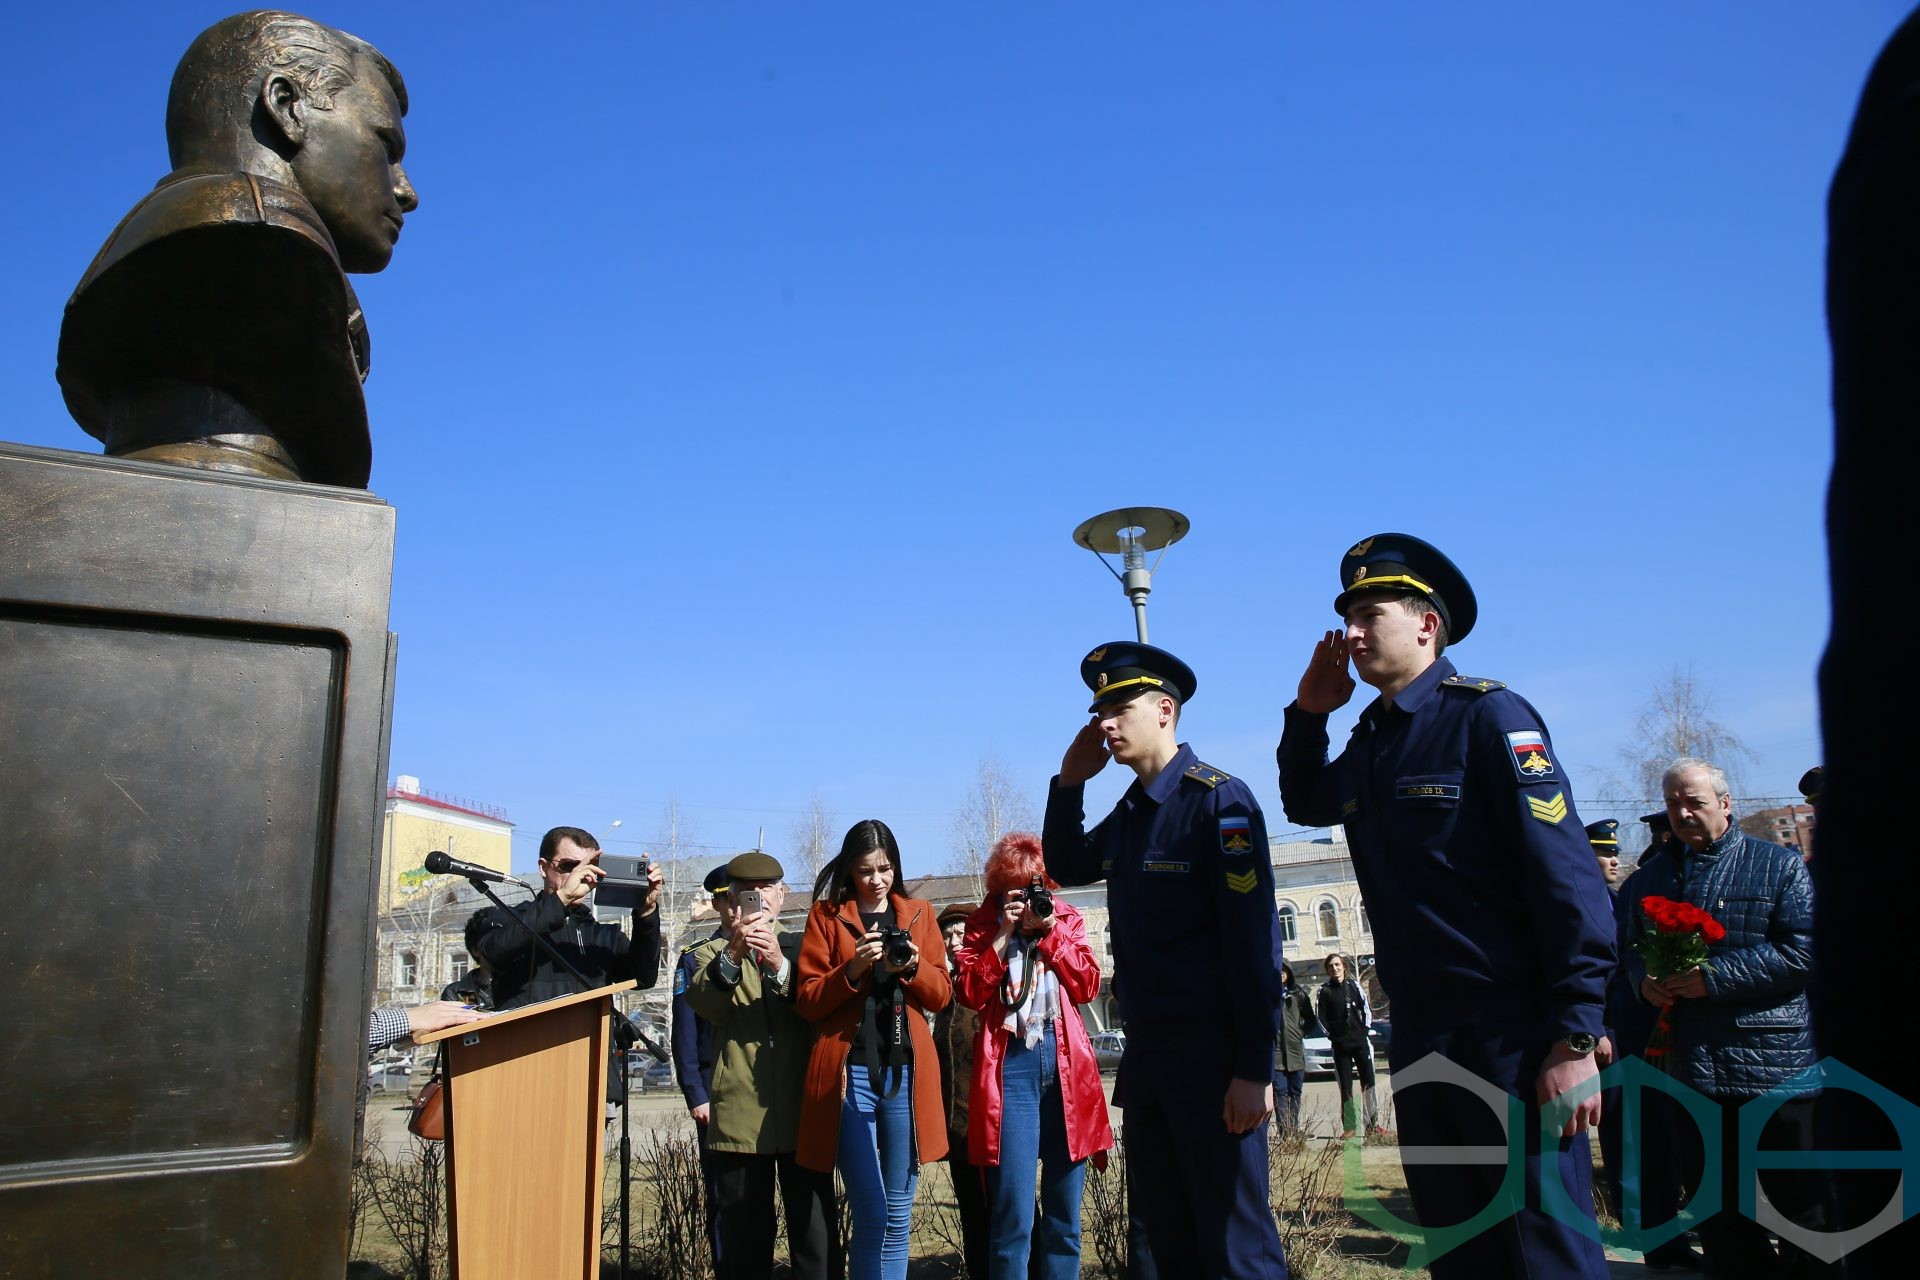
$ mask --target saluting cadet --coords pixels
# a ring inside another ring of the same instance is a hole
[[[694,952],[707,940],[724,935],[731,926],[732,909],[726,864],[712,869],[702,881],[718,920],[713,933],[689,941],[681,948],[676,966],[671,1007],[672,1054],[675,1073],[690,1115],[696,1123],[705,1198],[707,1235],[717,1271],[720,1266],[721,1243],[717,1231],[715,1170],[709,1145],[713,1064],[713,1025],[694,1011],[688,992],[695,970]]]
[[[1585,1231],[1541,1212],[1539,1104],[1594,1080],[1606,985],[1615,961],[1614,922],[1604,883],[1544,725],[1530,703],[1498,681],[1458,675],[1442,651],[1471,632],[1478,608],[1466,579],[1445,555],[1420,539],[1387,532],[1361,541],[1343,556],[1335,608],[1347,625],[1317,642],[1277,750],[1286,816],[1306,826],[1344,825],[1376,942],[1377,970],[1394,1008],[1391,1064],[1397,1075],[1434,1053],[1520,1100],[1525,1116],[1510,1152],[1525,1150],[1524,1187],[1507,1196],[1508,1162],[1441,1164],[1406,1158],[1417,1147],[1498,1147],[1508,1141],[1507,1116],[1461,1088],[1439,1082],[1397,1087],[1395,1104],[1408,1185],[1431,1250],[1433,1276],[1606,1276],[1593,1216],[1588,1130],[1601,1114],[1599,1095],[1589,1092],[1546,1148]],[[1327,717],[1353,696],[1348,659],[1376,693],[1339,758],[1328,763]],[[1449,1234],[1486,1209],[1495,1222]]]
[[[1129,1207],[1140,1211],[1151,1255],[1165,1271],[1213,1277],[1285,1277],[1286,1267],[1268,1201],[1267,1124],[1273,1109],[1272,1056],[1280,1014],[1281,942],[1264,820],[1246,784],[1199,760],[1175,734],[1181,712],[1196,690],[1193,672],[1172,654],[1144,644],[1116,641],[1093,650],[1081,663],[1081,678],[1094,693],[1091,721],[1075,737],[1050,788],[1042,834],[1047,873],[1064,886],[1106,880],[1118,1004],[1128,1033],[1114,1098],[1124,1109]],[[1111,814],[1090,831],[1084,829],[1084,785],[1112,758],[1137,775]]]

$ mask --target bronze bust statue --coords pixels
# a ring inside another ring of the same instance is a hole
[[[60,336],[57,376],[74,419],[112,455],[360,488],[370,479],[371,449],[362,383],[369,366],[368,331],[346,272],[380,272],[417,197],[402,168],[407,93],[400,74],[376,48],[353,36],[287,12],[256,11],[227,18],[198,35],[175,70],[168,99],[166,129],[172,171],[115,227],[68,302]]]

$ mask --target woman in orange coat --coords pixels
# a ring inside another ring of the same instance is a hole
[[[802,1166],[825,1173],[838,1166],[846,1185],[852,1218],[849,1280],[904,1280],[918,1163],[945,1157],[947,1141],[937,1058],[925,1014],[945,1008],[952,996],[941,936],[932,904],[905,896],[898,844],[886,824],[869,818],[849,829],[839,854],[819,876],[798,962],[797,1009],[819,1027],[805,1079],[797,1157]]]

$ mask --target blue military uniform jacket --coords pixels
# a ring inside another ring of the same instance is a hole
[[[672,992],[672,1054],[676,1077],[689,1108],[709,1103],[714,1065],[713,1025],[695,1013],[688,993],[695,968],[694,955],[700,945],[723,932],[717,928],[714,933],[686,944],[678,955]]]
[[[1259,806],[1245,783],[1200,762],[1184,743],[1170,762],[1150,783],[1133,782],[1107,819],[1084,831],[1084,786],[1063,786],[1056,777],[1050,790],[1043,829],[1044,858],[1049,874],[1063,885],[1082,885],[1105,879],[1116,972],[1113,989],[1130,1034],[1179,1023],[1185,1036],[1229,1036],[1232,1073],[1237,1079],[1269,1081],[1281,1009],[1279,969],[1282,955],[1267,836]]]
[[[1471,1023],[1540,1020],[1554,1038],[1576,1031],[1602,1035],[1605,989],[1615,962],[1615,924],[1607,890],[1544,727],[1531,704],[1498,682],[1461,677],[1443,656],[1391,700],[1377,698],[1363,713],[1344,752],[1328,764],[1326,718],[1289,705],[1278,755],[1282,800],[1289,820],[1309,826],[1344,825],[1369,913],[1380,976],[1393,1002],[1394,1026],[1429,1031]]]

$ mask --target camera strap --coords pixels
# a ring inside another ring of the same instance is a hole
[[[1008,967],[1001,980],[1000,987],[1000,996],[1003,1007],[1010,1013],[1023,1007],[1031,994],[1036,977],[1036,967],[1029,952],[1027,940],[1017,933],[1008,939],[1009,948]],[[1020,961],[1021,977],[1019,989],[1014,988],[1012,978],[1014,967],[1013,961],[1017,957]]]
[[[909,1032],[906,1020],[904,984],[895,982],[884,1001],[870,990],[865,999],[866,1015],[871,1025],[871,1033],[863,1037],[866,1043],[866,1064],[871,1090],[881,1100],[890,1100],[897,1095],[905,1075],[905,1064],[911,1061],[911,1046],[906,1043]],[[883,1037],[890,1048],[900,1051],[887,1053],[888,1066],[883,1068],[881,1049]]]

